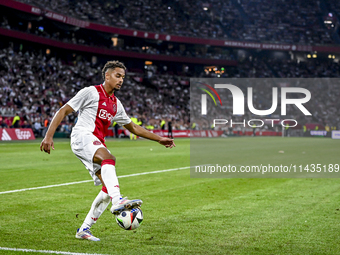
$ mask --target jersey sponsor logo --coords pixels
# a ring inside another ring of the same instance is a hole
[[[107,106],[105,101],[104,103],[103,101],[102,105]]]
[[[101,142],[96,140],[97,141],[93,141],[93,145],[101,145]]]
[[[110,121],[112,120],[114,116],[108,112],[108,111],[104,109],[100,109],[98,116],[99,118],[104,119],[108,119],[106,120]]]

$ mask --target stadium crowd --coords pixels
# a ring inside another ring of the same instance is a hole
[[[197,58],[220,59],[233,60],[236,58],[231,54],[227,54],[221,47],[207,48],[205,46],[197,47],[188,47],[182,48],[171,43],[164,43],[160,44],[147,42],[142,39],[126,39],[123,44],[118,44],[114,47],[110,34],[101,33],[100,35],[95,31],[87,30],[87,32],[69,31],[63,29],[59,29],[53,26],[53,22],[49,22],[49,26],[45,26],[36,21],[33,26],[31,21],[12,19],[8,18],[8,15],[4,14],[1,18],[0,23],[0,27],[32,34],[46,38],[60,41],[61,42],[105,48],[117,50],[159,55],[193,57]]]
[[[319,19],[322,14],[319,1],[299,1],[287,0],[283,1],[261,0],[242,0],[241,3],[243,9],[249,18],[250,22],[244,25],[243,30],[238,31],[240,39],[244,36],[245,40],[256,41],[264,41],[306,44],[329,44],[333,43],[331,36],[332,30],[327,29]]]
[[[100,65],[94,66],[89,61],[81,60],[69,62],[32,51],[14,51],[13,47],[0,49],[0,103],[1,127],[12,127],[12,118],[17,112],[21,118],[20,125],[25,127],[32,126],[40,136],[52,115],[77,92],[84,87],[102,82]],[[189,76],[180,76],[156,66],[151,67],[145,73],[130,71],[124,83],[124,88],[117,95],[123,102],[127,112],[131,116],[135,116],[142,120],[143,124],[147,126],[151,125],[158,128],[162,119],[174,119],[174,129],[190,129],[190,99]],[[263,58],[251,58],[246,61],[240,62],[238,66],[226,68],[221,77],[230,78],[297,78],[340,77],[340,69],[339,64],[332,61],[311,60],[306,62],[299,62],[290,60],[282,61],[275,61]],[[336,85],[328,84],[322,86],[312,86],[307,88],[315,95],[320,95],[313,104],[307,105],[314,115],[311,119],[303,116],[296,116],[287,109],[291,117],[301,117],[307,122],[315,122],[340,126],[339,112],[340,104],[337,99],[340,95]],[[270,87],[266,88],[264,83],[259,93],[254,92],[258,96],[254,106],[259,109],[270,109],[271,93],[264,93],[265,89],[271,92]],[[69,132],[76,119],[76,115],[70,115],[60,130]],[[199,73],[189,73],[191,77],[216,77],[216,74],[208,74],[203,71]],[[199,128],[210,129],[204,121],[196,124]],[[191,107],[198,108],[192,101]],[[223,100],[232,103],[231,98]],[[251,114],[247,117],[252,118]]]
[[[191,37],[229,39],[246,41],[313,44],[322,44],[335,43],[332,34],[335,30],[326,27],[320,17],[326,14],[326,10],[321,10],[319,1],[310,1],[306,0],[297,2],[292,0],[278,0],[270,1],[250,0],[228,1],[212,0],[207,3],[201,0],[196,1],[192,0],[171,1],[161,0],[152,1],[148,0],[117,2],[93,0],[89,1],[79,1],[57,0],[53,1],[41,0],[20,0],[23,2],[83,20],[94,22],[116,27],[135,29]],[[328,12],[339,10],[338,4],[331,2]],[[289,5],[289,11],[286,10]]]
[[[12,118],[17,112],[21,118],[20,126],[27,125],[38,127],[37,131],[44,129],[45,119],[49,120],[54,113],[83,87],[102,83],[101,68],[91,66],[90,62],[79,61],[67,64],[59,59],[42,55],[35,52],[15,52],[12,47],[0,49],[0,112],[2,127],[12,127]],[[170,118],[179,119],[178,123],[173,124],[175,128],[184,129],[189,127],[189,112],[188,108],[189,96],[189,83],[187,78],[165,75],[155,75],[151,81],[142,74],[129,72],[124,82],[124,89],[116,94],[122,101],[128,114],[142,119],[145,125],[150,123],[158,128],[161,119]],[[69,130],[74,123],[77,115],[69,115],[61,129]],[[161,80],[162,86],[155,86]],[[151,86],[144,85],[150,83],[155,85]]]

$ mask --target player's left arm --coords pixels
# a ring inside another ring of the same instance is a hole
[[[146,138],[151,140],[156,141],[167,148],[171,148],[176,146],[173,139],[168,138],[159,136],[155,134],[150,132],[142,127],[136,124],[131,121],[129,124],[124,125],[124,127],[134,134],[141,137]]]

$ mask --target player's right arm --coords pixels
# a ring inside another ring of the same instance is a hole
[[[54,116],[51,122],[44,138],[40,146],[40,150],[50,154],[50,150],[51,148],[54,150],[53,136],[57,128],[65,117],[69,114],[73,112],[74,110],[72,107],[67,104],[66,104],[61,108],[60,108],[56,114]]]

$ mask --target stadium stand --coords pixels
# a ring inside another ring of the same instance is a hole
[[[98,67],[92,67],[89,62],[77,61],[67,64],[61,60],[54,57],[48,57],[34,51],[18,52],[14,51],[12,46],[0,50],[0,70],[1,75],[0,82],[0,115],[8,117],[14,116],[18,111],[22,117],[22,126],[26,120],[32,127],[35,122],[43,122],[44,118],[51,116],[77,92],[83,87],[101,83],[101,69]],[[135,114],[143,118],[145,123],[150,123],[157,124],[161,118],[170,116],[185,121],[187,126],[189,119],[189,112],[188,108],[189,96],[189,83],[187,78],[159,74],[150,79],[139,73],[129,72],[127,78],[124,82],[124,90],[119,93],[118,97],[122,98],[127,112],[130,115]],[[75,120],[75,116],[70,120],[66,120],[66,124]],[[159,82],[163,86],[156,86]]]
[[[255,0],[243,0],[241,5],[250,21],[249,24],[245,24],[243,33],[246,40],[259,41],[284,42],[291,43],[314,44],[329,44],[333,43],[330,33],[319,19],[322,13],[317,1],[301,1],[297,2],[292,0],[285,1]]]
[[[260,41],[314,44],[323,44],[334,43],[332,32],[327,29],[321,18],[326,12],[320,8],[321,1],[312,1],[304,0],[297,3],[292,0],[286,1],[276,0],[272,1],[244,0],[226,2],[215,0],[209,2],[188,0],[178,1],[171,1],[159,0],[155,1],[143,0],[130,2],[92,1],[81,1],[83,2],[60,0],[56,1],[34,0],[21,0],[23,2],[81,19],[113,26],[185,36],[207,38],[225,38],[250,41]],[[339,7],[334,1],[330,1],[331,10],[338,11]]]

